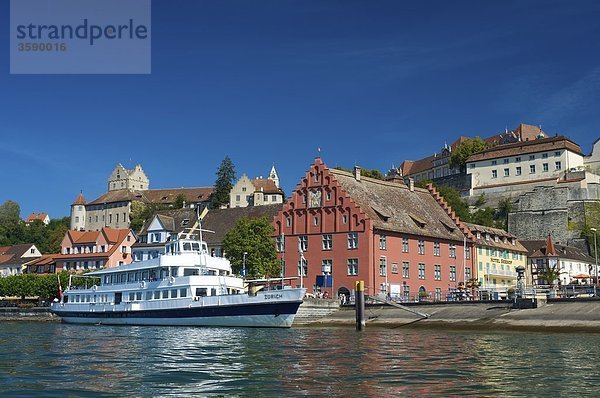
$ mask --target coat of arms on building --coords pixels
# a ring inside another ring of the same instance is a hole
[[[320,190],[311,190],[310,193],[310,207],[320,207],[321,205],[321,200],[322,194]]]

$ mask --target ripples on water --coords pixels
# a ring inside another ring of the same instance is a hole
[[[239,329],[171,327],[120,327],[0,322],[0,396],[203,396],[212,395],[235,396],[365,396],[369,397],[414,396],[598,396],[596,388],[600,381],[596,360],[600,355],[600,334],[489,333],[406,329],[368,329],[360,334],[349,328],[305,329]]]

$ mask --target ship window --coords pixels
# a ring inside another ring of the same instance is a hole
[[[114,298],[115,305],[120,304],[122,300],[122,293],[120,292],[116,293],[115,294],[115,300]]]
[[[200,249],[200,247],[198,243],[192,243],[192,249],[195,251],[199,251]]]
[[[186,288],[182,288],[181,290],[180,288],[180,294],[179,292],[180,297],[187,297],[187,290]]]
[[[173,268],[171,272],[171,276],[177,276],[178,274],[178,268]]]
[[[204,297],[207,296],[207,289],[205,288],[196,288],[196,296],[200,297]]]
[[[143,271],[142,274],[142,279],[143,281],[147,281],[149,276],[149,271]]]
[[[90,295],[85,295],[85,300],[86,302],[90,302]]]
[[[186,276],[199,275],[199,271],[198,269],[190,268],[184,268],[184,272],[183,276]]]
[[[109,284],[110,282],[110,275],[105,275],[104,282],[105,284]]]
[[[160,291],[154,291],[153,296],[154,294],[154,299],[160,299]]]
[[[146,300],[151,300],[152,298],[152,293],[151,291],[147,291],[146,294]]]
[[[134,279],[136,282],[140,280],[140,272],[136,272],[134,278]]]
[[[162,293],[162,298],[164,299],[168,298],[168,292],[169,294],[168,290],[163,290]]]
[[[184,243],[183,244],[183,250],[186,251],[191,251],[191,243],[187,242],[186,242]]]
[[[142,299],[142,292],[136,292],[136,300],[141,301]]]
[[[68,295],[64,295],[64,303],[68,303],[69,301],[69,297]]]
[[[127,280],[129,282],[133,282],[134,278],[134,273],[132,272],[130,273],[128,273]]]
[[[78,302],[76,303],[80,302],[80,297],[81,296],[77,295],[75,297],[75,302]]]
[[[171,298],[177,298],[178,296],[178,290],[176,289],[172,289],[171,292]]]
[[[211,288],[211,296],[216,296],[216,288]]]
[[[131,292],[130,294],[129,292],[129,301],[134,301],[135,297],[135,293]]]

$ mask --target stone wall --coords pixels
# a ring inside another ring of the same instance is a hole
[[[588,247],[585,240],[581,238],[581,230],[588,221],[585,215],[590,213],[590,209],[600,205],[600,198],[598,184],[588,184],[588,188],[572,187],[537,187],[532,191],[519,196],[514,205],[513,211],[508,215],[508,232],[513,234],[522,240],[544,240],[551,233],[555,242],[560,244],[578,247],[587,251]]]

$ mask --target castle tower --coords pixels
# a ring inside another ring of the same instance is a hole
[[[149,189],[149,180],[142,169],[141,165],[136,165],[132,170],[127,170],[123,165],[119,163],[111,174],[108,180],[108,191],[124,189],[135,190],[145,190]]]
[[[269,175],[268,179],[273,180],[278,189],[279,187],[280,189],[280,183],[278,175],[275,168],[274,163],[273,165],[269,174]]]
[[[85,230],[86,211],[85,206],[86,202],[85,198],[81,192],[75,200],[71,205],[71,217],[70,230]]]

